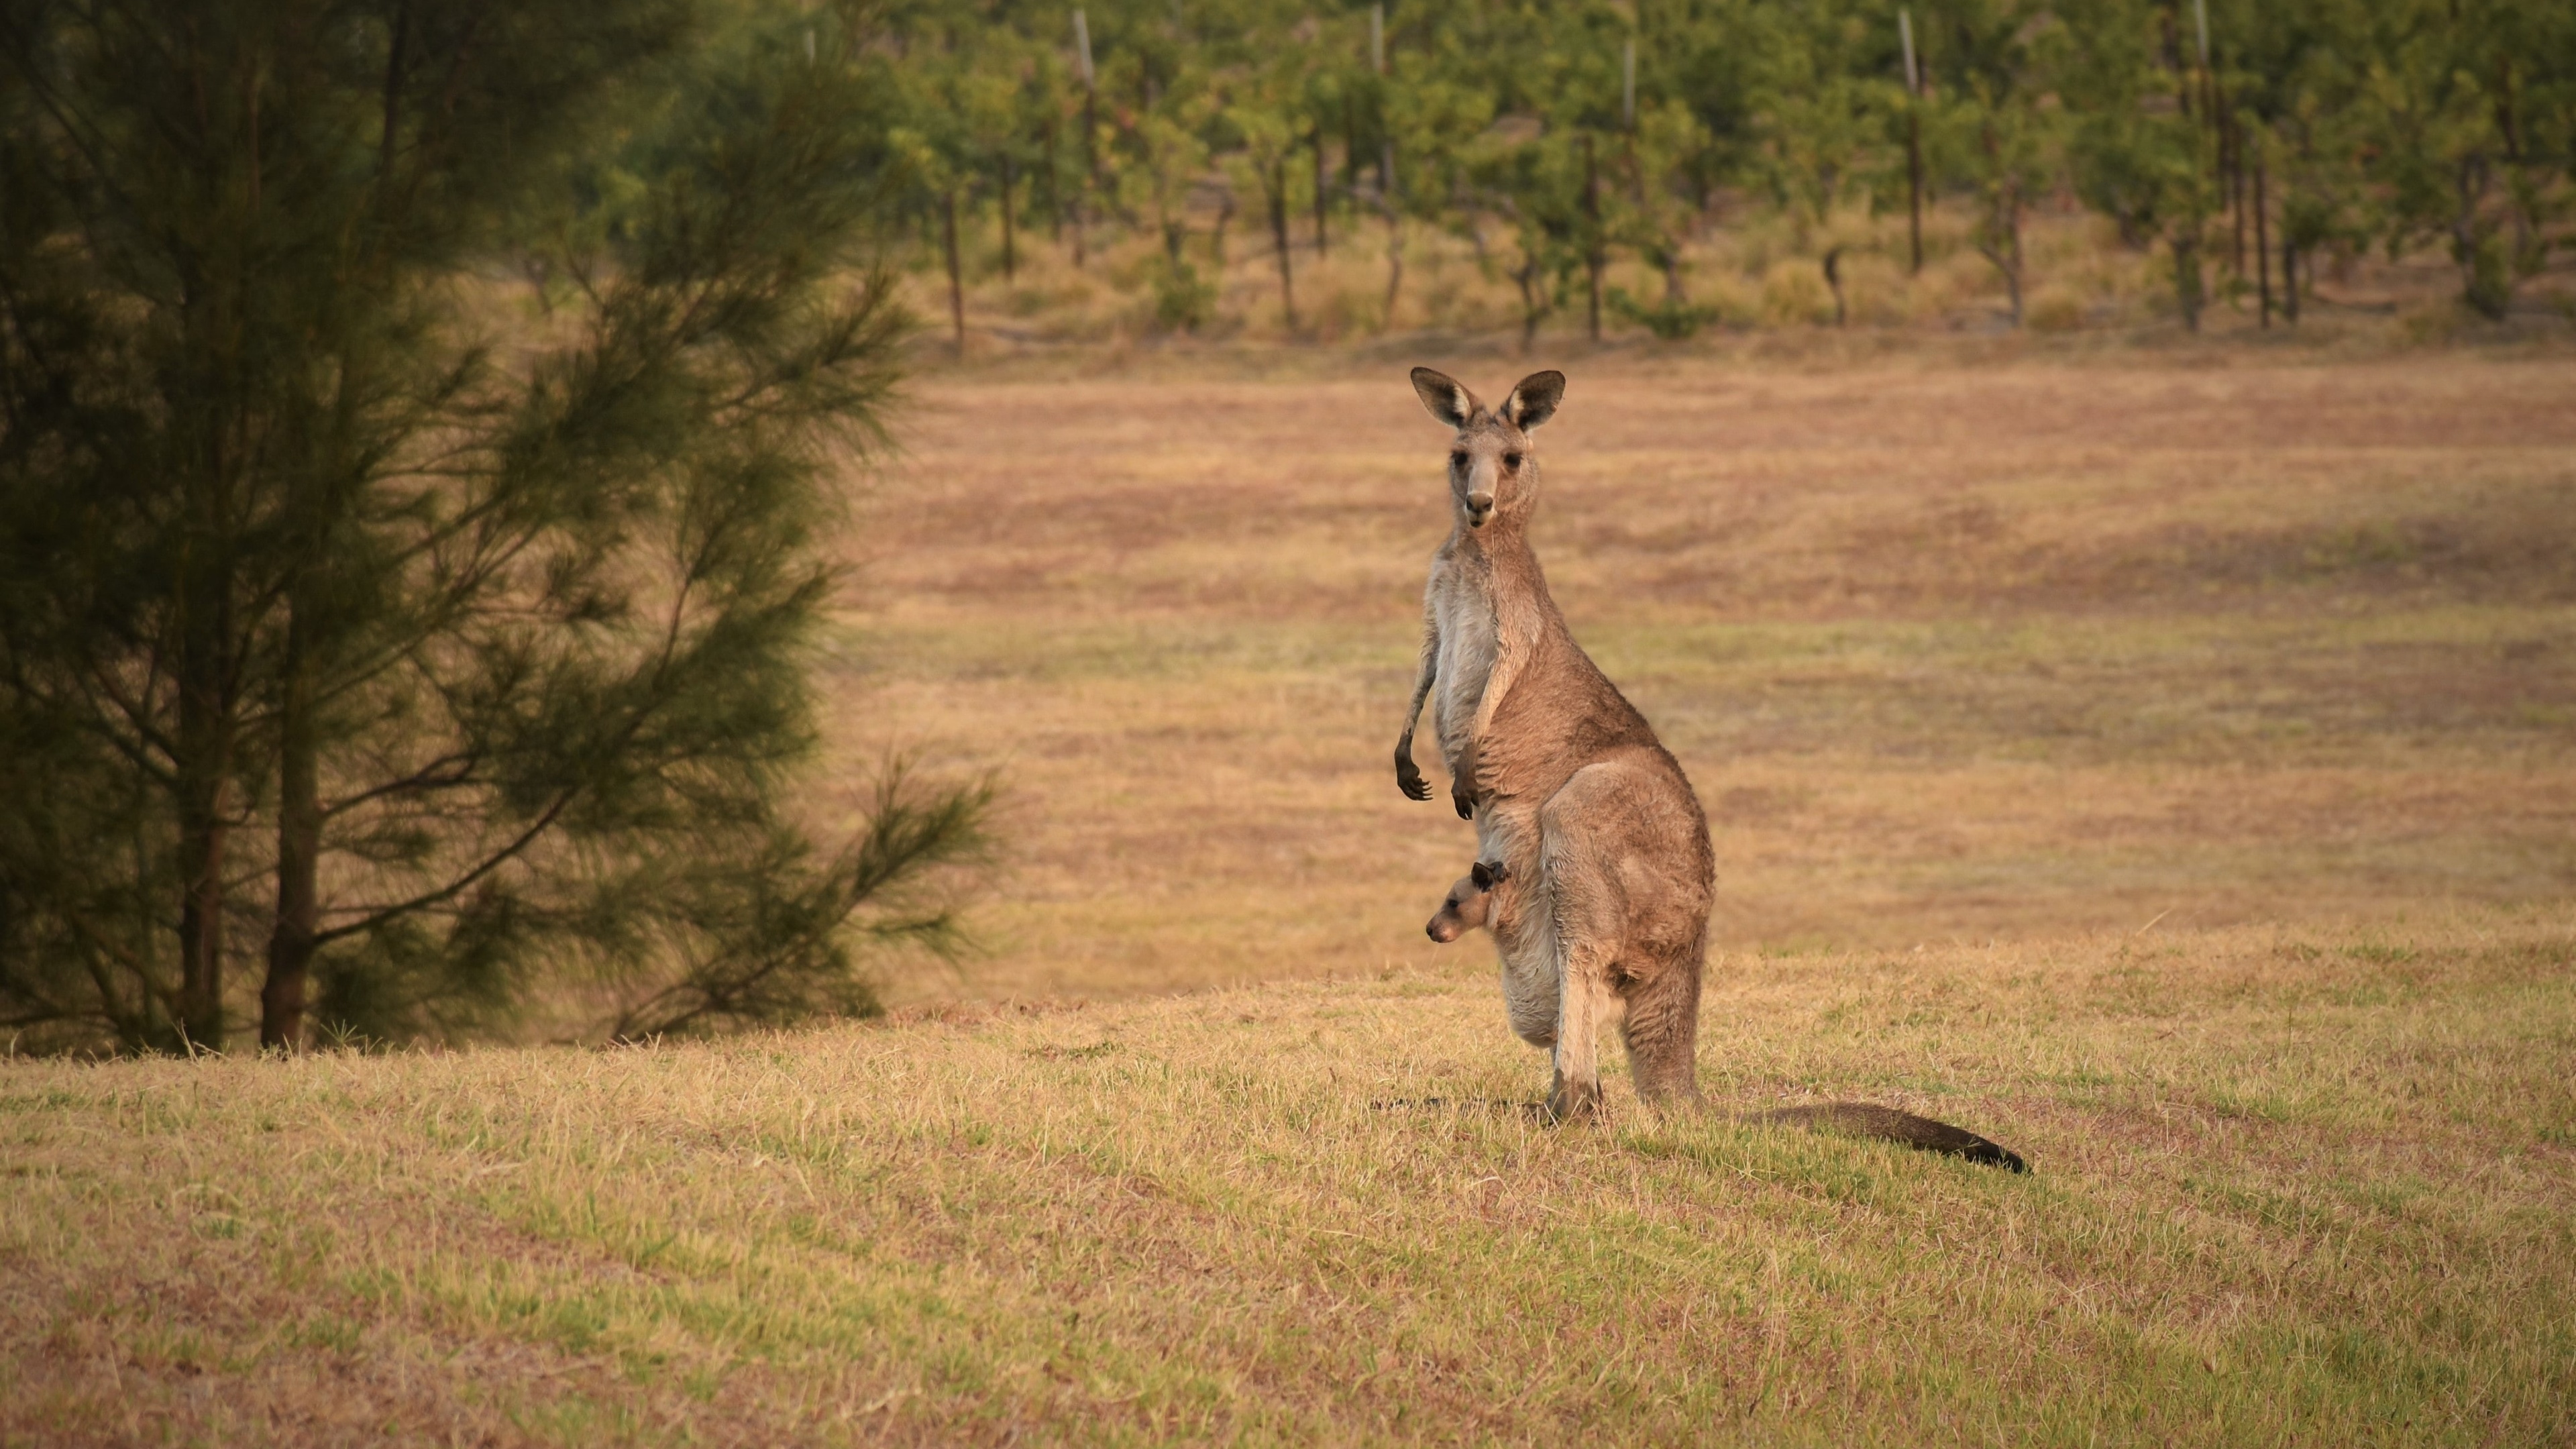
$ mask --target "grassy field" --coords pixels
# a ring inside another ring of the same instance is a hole
[[[2429,908],[2565,900],[2576,878],[2576,364],[2449,355],[2369,363],[2255,363],[2219,353],[2077,364],[1577,365],[1564,411],[1542,434],[1547,494],[1536,538],[1575,633],[1658,725],[1716,817],[1722,890],[1715,938],[1730,950],[1897,946],[2139,926],[2393,919]],[[1386,762],[1411,680],[1423,565],[1447,527],[1438,435],[1391,363],[1355,380],[1143,376],[926,387],[907,457],[870,512],[864,594],[831,661],[837,777],[855,779],[888,750],[936,741],[935,765],[1002,764],[1012,791],[1010,855],[980,962],[895,983],[898,997],[1094,995],[1352,973],[1429,961],[1418,926],[1472,853],[1472,830],[1441,805],[1405,802]],[[1498,394],[1517,364],[1470,358],[1459,371]]]
[[[977,960],[890,977],[891,1019],[713,1044],[0,1066],[0,1443],[1395,1441],[2175,1443],[2576,1443],[2576,505],[2576,363],[2545,353],[2336,360],[2330,352],[1874,353],[1839,343],[1713,363],[1622,353],[1578,362],[1547,456],[1541,550],[1573,628],[1673,744],[1715,817],[1722,881],[1701,1050],[1705,1086],[1733,1107],[1861,1096],[1960,1121],[2030,1156],[2029,1178],[1844,1140],[1644,1117],[1615,1076],[1607,1123],[1557,1130],[1532,1119],[1544,1062],[1508,1036],[1482,941],[1440,951],[1419,929],[1473,849],[1469,826],[1395,791],[1386,759],[1409,682],[1422,565],[1444,529],[1439,447],[1392,361],[1359,371],[1253,358],[1102,359],[1082,377],[941,375],[922,385],[903,456],[859,507],[858,586],[822,661],[832,712],[818,815],[851,809],[890,750],[944,772],[999,768],[1009,803]],[[1523,363],[1434,359],[1498,393]]]
[[[2116,1444],[2563,1444],[2576,1430],[2576,1168],[2576,918],[2561,907],[2345,935],[2270,927],[1714,962],[1703,1052],[1713,1093],[1742,1104],[1856,1093],[1973,1124],[2032,1157],[2029,1178],[1837,1139],[1640,1117],[1615,1079],[1608,1124],[1552,1130],[1529,1116],[1540,1058],[1507,1039],[1485,963],[1130,1003],[942,1010],[883,1025],[628,1050],[10,1066],[0,1072],[0,1438],[12,1443],[548,1443],[1501,1441]]]

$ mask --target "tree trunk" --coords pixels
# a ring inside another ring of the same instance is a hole
[[[2198,234],[2177,234],[2171,241],[2173,254],[2178,305],[2188,330],[2194,333],[2199,332],[2203,293]]]
[[[1082,115],[1084,170],[1081,184],[1077,189],[1073,212],[1074,238],[1074,264],[1078,270],[1084,267],[1086,259],[1087,201],[1096,179],[1097,171],[1095,128],[1095,96],[1086,86]]]
[[[1388,230],[1388,252],[1389,276],[1384,308],[1384,328],[1393,329],[1403,275],[1401,218],[1397,202],[1392,138],[1382,138],[1380,161],[1381,199]]]
[[[2296,326],[2301,317],[2301,296],[2298,275],[2299,251],[2292,237],[2285,235],[2282,242],[2281,251],[2283,291],[2283,316],[2288,325]]]
[[[1536,252],[1525,247],[1523,263],[1513,274],[1521,295],[1523,310],[1521,350],[1525,356],[1532,350],[1536,333],[1545,310],[1540,304],[1537,287],[1540,261]]]
[[[1920,138],[1919,114],[1909,107],[1908,118],[1908,135],[1910,275],[1919,275],[1923,262],[1922,219],[1923,166]]]
[[[1602,281],[1606,260],[1601,243],[1597,169],[1594,139],[1588,132],[1583,139],[1584,170],[1583,213],[1586,219],[1585,238],[1585,263],[1588,281],[1588,331],[1590,340],[1597,344],[1601,339]]]
[[[1314,167],[1314,218],[1316,247],[1319,259],[1326,255],[1328,248],[1327,224],[1328,212],[1328,171],[1326,159],[1324,134],[1319,120],[1313,127],[1312,140]]]
[[[1014,198],[1015,164],[1007,154],[1002,160],[1002,182],[1000,198],[1002,257],[1006,283],[1015,282],[1015,237]]]
[[[2273,309],[2272,279],[2268,233],[2267,197],[2267,167],[2263,152],[2258,145],[2254,158],[2253,183],[2253,213],[2258,277],[2260,326],[2267,331],[2271,324]]]
[[[1845,294],[1839,275],[1838,262],[1844,248],[1838,246],[1828,250],[1822,260],[1822,270],[1834,300],[1835,326],[1841,328],[1847,326],[1847,311]]]
[[[268,949],[268,969],[262,992],[261,1047],[294,1050],[303,1044],[310,969],[318,927],[318,856],[322,818],[318,782],[318,746],[309,662],[310,604],[301,599],[292,601],[285,657],[281,662],[283,681],[279,730],[279,804],[277,868],[277,910]]]
[[[2009,263],[2006,272],[2013,326],[2018,329],[2024,325],[2025,306],[2024,297],[2024,253],[2020,229],[2019,201],[2017,187],[2009,200],[2007,219],[2007,251]]]
[[[191,588],[179,662],[179,747],[175,761],[179,863],[182,893],[179,930],[181,976],[175,1015],[186,1046],[221,1049],[226,1037],[223,995],[225,871],[228,830],[226,797],[233,745],[229,674],[222,657],[229,621],[220,571],[213,586]]]
[[[952,187],[943,195],[943,240],[956,352],[962,357],[966,341],[962,292],[962,271],[958,236],[957,193]]]
[[[1271,171],[1268,201],[1283,300],[1283,315],[1286,329],[1293,333],[1298,325],[1294,306],[1285,185],[1285,162],[1283,158],[1274,162]]]
[[[1346,89],[1343,99],[1343,113],[1345,149],[1344,160],[1344,182],[1356,194],[1358,187],[1357,159],[1360,154],[1356,101]]]
[[[2236,119],[2232,104],[2222,110],[2228,190],[2233,215],[2232,270],[2240,282],[2246,271],[2247,238],[2246,178],[2243,153],[2244,133]]]
[[[1064,211],[1059,184],[1055,118],[1050,109],[1042,128],[1043,167],[1042,174],[1045,202],[1049,217],[1050,241],[1058,245],[1062,244]]]

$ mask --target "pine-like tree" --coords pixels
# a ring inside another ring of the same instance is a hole
[[[40,1044],[170,1049],[231,1043],[257,960],[260,1042],[297,1044],[316,1020],[383,1036],[452,1032],[564,987],[625,1034],[870,1004],[851,930],[952,941],[935,868],[975,849],[984,793],[887,788],[861,837],[835,856],[808,841],[780,798],[810,736],[803,650],[834,583],[819,545],[836,506],[830,478],[875,439],[904,323],[864,261],[886,125],[846,18],[717,30],[685,0],[531,0],[477,7],[308,0],[4,0],[0,12],[0,900],[0,1019]]]

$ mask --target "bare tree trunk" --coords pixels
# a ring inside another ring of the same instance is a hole
[[[318,857],[322,815],[318,784],[318,743],[309,662],[312,621],[309,600],[291,601],[279,726],[279,801],[276,916],[268,948],[268,969],[262,992],[261,1047],[292,1050],[303,1045],[310,970],[318,931]]]
[[[1389,329],[1393,327],[1403,276],[1403,260],[1400,215],[1391,200],[1381,200],[1387,231],[1388,282],[1384,301],[1383,326]]]
[[[190,616],[183,624],[179,668],[179,751],[175,761],[179,858],[182,894],[179,929],[181,975],[176,1015],[188,1045],[220,1049],[226,1037],[223,991],[225,870],[228,836],[228,788],[233,742],[230,675],[222,656],[229,623],[229,602],[219,573],[210,588],[202,581],[192,590]]]
[[[1011,157],[1005,155],[1002,161],[1002,181],[1000,203],[1002,258],[1006,283],[1015,282],[1015,246],[1014,201],[1015,165]]]
[[[1923,166],[1920,137],[1919,114],[1909,107],[1908,118],[1908,136],[1910,275],[1919,275],[1923,262],[1922,221]]]
[[[2246,179],[2243,154],[2244,132],[2235,117],[2233,106],[2229,105],[2222,110],[2222,131],[2225,138],[2226,171],[2233,221],[2232,270],[2241,283],[2246,269],[2247,241]]]
[[[1087,207],[1087,200],[1097,180],[1097,164],[1095,130],[1095,94],[1086,86],[1082,116],[1084,168],[1082,184],[1078,189],[1074,207],[1074,263],[1078,270],[1085,266]]]
[[[2200,329],[2200,314],[2203,302],[2203,291],[2198,230],[2196,224],[2192,231],[2175,235],[2171,240],[2174,262],[2178,305],[2188,330],[2196,334]]]
[[[1271,171],[1268,201],[1283,302],[1283,316],[1286,329],[1293,333],[1298,326],[1294,303],[1285,186],[1285,158],[1274,162]]]
[[[1327,253],[1328,180],[1324,133],[1319,119],[1313,126],[1312,141],[1314,168],[1314,216],[1316,248],[1320,259]]]
[[[1594,138],[1587,132],[1583,138],[1584,168],[1583,212],[1586,219],[1585,260],[1588,282],[1588,329],[1590,340],[1597,344],[1601,340],[1602,278],[1606,262],[1600,236],[1600,216],[1598,179]]]
[[[957,197],[955,189],[951,188],[943,195],[943,240],[956,352],[961,358],[965,349],[965,331],[962,290],[962,272],[958,234]]]
[[[2283,292],[2283,316],[2288,324],[2294,326],[2299,322],[2301,311],[2301,292],[2298,276],[2299,251],[2291,237],[2285,234],[2281,248]]]
[[[1061,246],[1063,229],[1063,208],[1059,185],[1055,119],[1050,108],[1042,129],[1043,167],[1042,175],[1046,205],[1049,216],[1050,241]]]
[[[2260,327],[2270,328],[2274,306],[2268,234],[2268,220],[2266,186],[2267,168],[2265,156],[2259,146],[2255,152],[2252,182],[2256,256],[2258,271]]]
[[[1532,350],[1536,333],[1545,309],[1541,306],[1537,290],[1540,260],[1536,252],[1525,247],[1522,264],[1513,274],[1521,295],[1523,314],[1521,350],[1525,356]]]
[[[1840,328],[1847,326],[1847,311],[1845,294],[1839,275],[1838,262],[1844,248],[1837,246],[1827,250],[1822,260],[1822,270],[1834,300],[1835,316],[1835,327]]]
[[[1383,137],[1379,165],[1381,203],[1387,224],[1389,275],[1383,315],[1385,329],[1393,329],[1403,275],[1401,217],[1395,188],[1394,151],[1391,137]]]

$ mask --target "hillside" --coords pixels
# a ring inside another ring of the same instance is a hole
[[[2120,1444],[2533,1443],[2565,1437],[2576,1400],[2576,1095],[2576,918],[2558,911],[2453,916],[2371,931],[2118,932],[2035,946],[1781,957],[1729,952],[1714,963],[1702,1056],[1711,1092],[1737,1103],[1861,1094],[1969,1122],[2032,1156],[2029,1178],[1842,1140],[1642,1119],[1616,1079],[1609,1125],[1549,1130],[1529,1117],[1541,1063],[1505,1035],[1485,960],[1463,947],[1435,970],[1108,1005],[1008,1005],[705,1046],[0,1066],[9,1191],[0,1206],[0,1439],[12,1443],[840,1443],[1513,1441]]]

